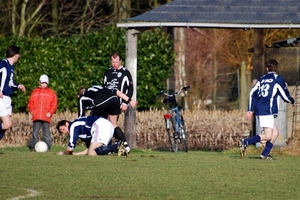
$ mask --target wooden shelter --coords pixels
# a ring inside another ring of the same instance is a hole
[[[137,78],[137,45],[138,33],[149,28],[158,27],[189,28],[189,27],[200,28],[229,28],[254,29],[254,38],[253,45],[254,49],[253,68],[253,76],[255,79],[261,76],[264,72],[264,29],[285,29],[300,28],[300,5],[298,0],[175,0],[138,16],[126,19],[122,23],[118,23],[117,27],[122,28],[126,28],[126,67],[131,72],[135,85]],[[135,110],[130,108],[125,117],[125,133],[131,146],[135,148]],[[136,88],[133,96],[136,98]]]

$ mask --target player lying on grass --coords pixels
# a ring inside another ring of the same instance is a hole
[[[63,152],[59,152],[56,154],[61,155],[105,155],[111,152],[116,152],[118,149],[118,156],[122,155],[125,151],[125,147],[124,147],[122,142],[120,146],[118,145],[120,144],[108,145],[108,143],[113,136],[114,128],[111,122],[103,118],[96,116],[90,116],[86,117],[82,117],[77,119],[72,122],[66,121],[68,120],[63,120],[58,123],[56,127],[58,131],[62,134],[69,134],[69,139],[67,149]],[[73,151],[79,138],[84,142],[87,148],[83,151],[79,152],[75,152]]]
[[[121,113],[122,107],[120,107],[120,103],[118,97],[121,98],[129,104],[130,104],[133,109],[137,106],[138,102],[130,98],[123,93],[118,90],[113,90],[105,88],[99,85],[96,85],[86,89],[83,87],[79,88],[77,93],[78,97],[78,117],[85,116],[86,109],[92,110],[91,115],[100,116],[106,118],[113,124],[114,128],[114,137],[118,140],[123,142],[126,149],[127,155],[130,151],[126,138],[122,130],[119,128],[117,123],[119,114]]]

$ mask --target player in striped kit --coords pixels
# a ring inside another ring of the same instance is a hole
[[[130,98],[118,90],[110,89],[97,85],[96,85],[87,89],[83,87],[78,89],[78,99],[79,97],[78,106],[78,117],[85,116],[85,110],[88,109],[92,110],[91,115],[100,116],[106,118],[108,118],[110,122],[114,125],[115,130],[114,131],[114,137],[123,143],[125,150],[125,154],[129,154],[130,150],[129,145],[126,146],[127,141],[123,132],[118,126],[117,121],[118,116],[121,112],[118,97],[124,100],[133,107],[133,108],[137,106],[138,102]]]
[[[113,135],[114,129],[113,124],[106,119],[96,116],[89,116],[87,117],[81,117],[77,119],[72,122],[66,121],[68,120],[63,120],[58,123],[56,127],[60,134],[68,134],[69,136],[68,146],[64,152],[59,152],[56,154],[61,155],[105,155],[111,152],[115,152],[118,147],[117,143],[113,145],[108,145],[108,143],[111,139]],[[87,148],[83,151],[79,152],[72,152],[76,146],[78,139],[81,139],[85,144]]]
[[[132,77],[129,71],[123,66],[122,65],[122,58],[120,53],[116,52],[115,52],[110,55],[111,60],[111,68],[107,69],[104,75],[103,86],[107,87],[107,88],[121,91],[123,93],[131,99],[133,94],[133,82]],[[121,98],[119,98],[120,106],[120,107],[122,111],[126,111],[128,107],[128,102]],[[125,148],[130,149],[127,142],[124,142]],[[118,126],[115,131],[119,132],[123,132]]]
[[[111,56],[111,62],[112,66],[107,70],[106,71],[104,75],[103,86],[104,86],[109,89],[119,90],[120,91],[130,98],[132,98],[133,92],[133,82],[132,77],[129,71],[123,66],[122,65],[122,59],[120,53],[116,52],[114,52]],[[126,110],[128,105],[128,103],[124,100],[120,98],[119,98],[122,109],[122,110]]]
[[[26,87],[22,84],[17,84],[14,79],[14,67],[13,65],[18,61],[20,54],[21,48],[17,46],[9,46],[6,51],[6,59],[3,59],[0,63],[0,117],[2,122],[0,122],[0,141],[4,136],[5,131],[12,127],[12,117],[11,119],[12,111],[12,101],[11,97],[16,90],[20,90],[24,92],[26,92]]]

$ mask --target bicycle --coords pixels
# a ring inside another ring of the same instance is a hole
[[[188,91],[190,88],[190,86],[186,86],[173,94],[169,94],[163,91],[161,91],[157,94],[157,98],[162,97],[160,96],[164,95],[163,104],[168,104],[170,109],[168,113],[164,114],[165,123],[166,129],[171,147],[170,146],[170,151],[173,152],[178,152],[178,147],[180,143],[182,146],[182,151],[187,152],[188,152],[188,149],[186,137],[186,128],[184,122],[183,116],[177,104],[176,100],[176,96],[182,92],[183,91]],[[171,131],[171,127],[173,127],[173,131]]]

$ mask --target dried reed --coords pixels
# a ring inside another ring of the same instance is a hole
[[[245,120],[245,113],[237,110],[229,111],[213,110],[215,111],[186,111],[183,113],[186,127],[187,127],[187,136],[189,149],[198,150],[224,150],[237,146],[237,139],[250,132],[252,124],[251,121]],[[152,110],[145,112],[137,112],[136,143],[138,148],[164,149],[169,147],[169,143],[165,129],[163,115],[166,111],[156,110]],[[13,146],[22,146],[28,144],[31,138],[32,127],[32,123],[30,115],[22,113],[13,114],[13,127],[7,131],[4,137],[0,142],[0,147]],[[53,116],[50,129],[54,145],[66,145],[68,139],[59,135],[55,127],[58,121],[65,119],[72,121],[77,118],[77,113],[64,112],[62,113],[58,113]],[[286,151],[292,154],[300,154],[299,146],[300,138],[295,137],[286,148]],[[120,129],[123,129],[124,115],[120,115],[119,122]]]
[[[184,115],[188,136],[188,145],[190,149],[198,149],[221,150],[236,146],[237,140],[243,133],[250,130],[251,123],[245,120],[242,112],[236,111],[227,112],[223,111],[196,111],[192,112],[185,112]],[[163,117],[164,111],[156,110],[152,110],[147,112],[137,112],[137,118],[136,139],[138,148],[155,148],[168,147],[169,143],[168,142],[167,134],[165,130]],[[7,131],[4,138],[0,142],[0,147],[11,146],[20,146],[28,144],[31,138],[32,126],[31,116],[23,113],[13,114],[13,127]],[[77,113],[65,112],[53,115],[50,129],[53,140],[53,144],[58,145],[66,145],[66,138],[59,135],[55,127],[58,121],[65,119],[72,121],[72,120],[76,119]],[[121,115],[119,121],[119,125],[123,130],[124,115]]]

